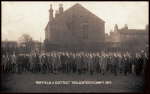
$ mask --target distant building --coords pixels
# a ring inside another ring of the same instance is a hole
[[[19,52],[23,53],[27,53],[38,52],[42,51],[43,47],[43,46],[42,42],[37,41],[33,40],[35,41],[26,42],[22,42],[18,44],[19,46],[18,45],[19,49]]]
[[[33,48],[35,51],[41,52],[43,50],[43,46],[42,42],[36,41],[34,41],[33,44],[34,45]]]
[[[8,48],[6,47],[11,48],[17,48],[18,45],[16,41],[2,41],[2,47],[4,48]]]
[[[20,53],[27,53],[38,52],[42,52],[43,50],[43,46],[42,42],[36,41],[32,41],[31,43],[27,45],[27,44],[23,42],[19,43],[16,41],[2,41],[2,46],[1,47],[3,55],[4,54],[9,53],[10,54],[17,53],[15,54]]]
[[[140,47],[138,48],[142,47],[146,47],[144,46],[148,45],[148,36],[149,38],[148,33],[149,29],[148,31],[148,27],[147,25],[145,29],[129,29],[127,25],[125,25],[125,27],[121,29],[118,29],[118,26],[116,25],[115,24],[114,31],[111,31],[109,36],[107,40],[108,42],[121,43],[119,44],[123,47],[129,47],[127,48],[132,47]]]
[[[46,47],[49,47],[55,45],[64,45],[66,48],[66,45],[76,47],[72,45],[84,46],[92,43],[101,43],[105,42],[105,22],[101,19],[83,7],[79,4],[76,4],[67,10],[65,11],[64,12],[62,4],[59,5],[59,10],[55,12],[55,17],[54,19],[52,5],[50,5],[49,16],[49,21],[47,25],[46,24],[45,33],[45,41]]]
[[[12,54],[17,51],[18,45],[16,41],[2,41],[2,46],[1,47],[3,55],[4,54],[8,53]]]

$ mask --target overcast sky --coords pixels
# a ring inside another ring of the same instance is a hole
[[[81,4],[82,6],[86,8],[93,13],[105,21],[105,32],[108,33],[109,33],[111,29],[112,31],[115,24],[118,24],[118,27],[121,28],[125,25],[123,24],[128,24],[129,29],[130,28],[141,29],[145,29],[145,26],[149,23],[148,20],[148,6],[149,8],[148,2],[100,2],[72,2],[46,2],[25,2],[21,1],[23,2],[2,2],[2,40],[8,39],[9,40],[18,40],[19,37],[24,33],[30,34],[33,38],[35,40],[40,40],[41,37],[42,42],[45,38],[45,35],[44,30],[49,18],[49,13],[48,11],[50,7],[50,4],[53,4],[53,7],[54,11],[58,9],[58,5],[61,3],[63,4],[64,10],[65,10],[77,3]]]

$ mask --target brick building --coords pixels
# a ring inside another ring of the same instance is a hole
[[[149,38],[148,31],[149,31],[148,24],[145,29],[129,29],[127,25],[126,24],[123,28],[119,29],[117,25],[115,25],[114,30],[115,31],[111,31],[109,37],[107,38],[107,42],[113,42],[115,45],[115,43],[118,44],[119,42],[120,46],[120,47],[125,48],[134,49],[139,48],[137,49],[142,48],[149,46],[148,45],[148,36]]]
[[[45,29],[45,43],[47,48],[49,48],[53,46],[58,46],[59,44],[59,48],[61,46],[65,47],[68,46],[79,47],[87,45],[85,46],[90,46],[91,44],[95,44],[104,43],[105,41],[105,22],[101,19],[82,6],[80,4],[76,4],[74,5],[70,8],[65,11],[63,11],[63,7],[61,3],[59,6],[59,10],[55,12],[55,17],[54,17],[52,5],[50,5],[49,16],[49,21]]]

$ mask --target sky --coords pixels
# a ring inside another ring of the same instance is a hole
[[[27,1],[15,2],[4,1],[1,3],[2,7],[2,22],[1,20],[2,26],[2,40],[8,40],[17,41],[22,34],[28,34],[35,40],[43,41],[45,38],[45,34],[44,30],[47,23],[48,23],[49,17],[49,12],[50,4],[54,5],[53,6],[54,12],[55,14],[55,10],[58,10],[59,4],[63,4],[64,10],[64,11],[72,6],[77,3],[81,4],[84,7],[97,16],[105,21],[105,33],[109,33],[113,29],[115,24],[117,24],[119,28],[123,28],[126,23],[128,26],[128,28],[135,29],[145,29],[146,25],[149,23],[148,16],[149,18],[148,7],[149,7],[148,2],[135,1],[133,2],[129,1],[119,2],[109,2],[99,1],[91,2],[93,1],[87,2],[82,2],[84,1],[76,2],[72,1],[68,2],[67,1],[55,2],[28,2]]]

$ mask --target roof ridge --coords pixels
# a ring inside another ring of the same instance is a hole
[[[78,3],[75,4],[71,7],[64,11],[64,13],[69,10],[77,6],[82,8],[86,10],[88,12],[96,17],[102,21],[105,22],[104,20],[103,20],[92,12],[87,9],[80,4]],[[63,15],[63,14],[62,13],[62,15]]]

